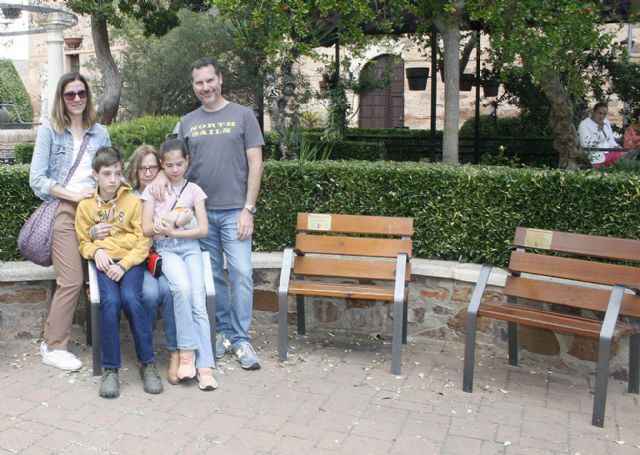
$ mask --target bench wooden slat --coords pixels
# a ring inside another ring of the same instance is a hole
[[[478,315],[539,328],[585,336],[595,338],[599,338],[602,325],[601,321],[573,315],[564,314],[510,304],[492,304],[484,303],[478,311]],[[638,332],[638,327],[618,323],[614,332],[614,339],[617,339],[624,335]]]
[[[563,232],[557,231],[546,231],[551,233],[552,239],[549,248],[540,248],[556,251],[601,258],[606,258],[630,261],[640,262],[640,240],[616,238]],[[523,227],[517,227],[514,242],[514,246],[521,247],[532,247],[525,244],[525,239],[529,228]]]
[[[295,258],[293,273],[297,275],[318,276],[325,276],[345,278],[364,278],[376,280],[395,280],[395,272],[396,262],[371,261],[329,258],[308,256],[299,256]],[[407,264],[405,277],[405,281],[410,281],[410,264]]]
[[[632,287],[640,285],[640,268],[636,267],[604,263],[563,257],[529,253],[515,250],[511,255],[509,269],[514,272],[529,273],[586,282],[608,285],[620,284]]]
[[[356,233],[376,235],[412,236],[414,231],[413,226],[413,218],[374,216],[329,214],[310,214],[313,216],[330,216],[331,221],[329,231],[339,233]],[[326,229],[316,229],[310,228],[308,222],[310,213],[298,213],[297,218],[297,225],[296,229],[299,231],[317,232],[326,231]]]
[[[410,258],[412,253],[412,241],[399,239],[364,238],[336,236],[306,235],[298,235],[296,238],[296,249],[305,253],[334,254],[338,254],[354,256],[365,256],[395,258],[398,253],[406,253]]]
[[[291,280],[289,283],[289,294],[333,297],[375,300],[393,301],[394,295],[394,288],[390,288],[372,285],[365,285],[350,283],[338,283],[322,282],[310,280]]]
[[[606,312],[611,292],[611,290],[591,288],[579,285],[537,280],[514,276],[507,276],[503,294],[514,297],[530,299],[536,301],[563,305],[595,311]],[[621,304],[620,315],[625,316],[640,318],[640,296],[633,294],[625,294]]]

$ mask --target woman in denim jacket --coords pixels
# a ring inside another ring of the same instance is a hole
[[[81,199],[92,197],[96,184],[92,177],[91,162],[98,148],[111,144],[107,129],[96,122],[97,118],[93,105],[89,86],[84,77],[75,71],[63,75],[59,80],[54,99],[50,123],[45,123],[39,128],[30,171],[30,186],[41,199],[57,198],[61,201],[54,220],[52,247],[52,261],[56,277],[56,289],[44,330],[44,339],[40,347],[43,363],[60,369],[72,371],[82,368],[82,362],[67,349],[74,314],[83,282],[83,270],[74,225],[76,206]],[[88,142],[79,164],[67,184],[63,186],[79,152],[85,136],[88,136]]]

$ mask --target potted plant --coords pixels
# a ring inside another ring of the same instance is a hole
[[[415,67],[411,68],[406,68],[406,75],[408,82],[409,86],[409,90],[425,90],[430,70],[428,67]]]
[[[464,73],[460,75],[460,79],[459,86],[460,91],[471,91],[473,84],[474,86],[475,75],[471,73]]]
[[[494,97],[498,95],[498,91],[500,83],[496,80],[492,79],[482,79],[481,83],[483,91],[485,97]]]

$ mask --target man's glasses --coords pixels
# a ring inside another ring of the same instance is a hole
[[[146,172],[154,173],[158,171],[159,168],[156,164],[155,166],[141,167],[139,167],[138,171],[144,174],[148,173]]]
[[[63,96],[65,100],[70,101],[74,101],[76,98],[76,96],[83,100],[87,98],[87,91],[85,90],[81,90],[76,92],[72,91],[63,93]]]

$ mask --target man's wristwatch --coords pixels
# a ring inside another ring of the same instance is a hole
[[[251,214],[255,214],[257,210],[257,209],[255,205],[245,204],[243,208],[248,210]]]

